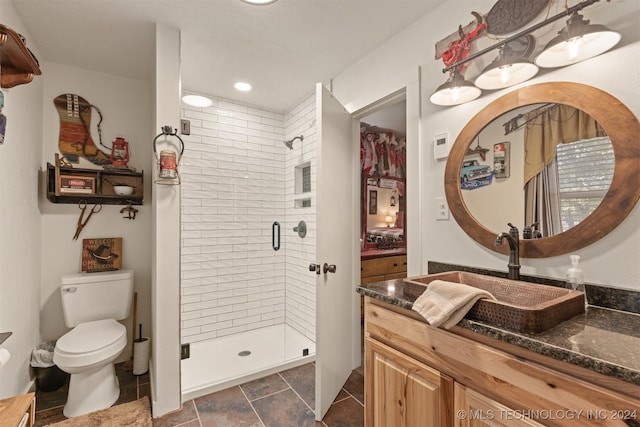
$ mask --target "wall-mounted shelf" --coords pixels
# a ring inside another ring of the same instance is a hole
[[[143,173],[127,171],[88,169],[53,165],[48,162],[47,167],[46,185],[47,197],[52,203],[62,203],[75,204],[83,200],[90,204],[143,205]],[[84,191],[79,189],[65,191],[61,186],[61,177],[75,178],[93,183],[93,190],[89,193],[74,193],[71,191]],[[114,190],[113,185],[125,185],[134,187],[133,195],[117,195]]]
[[[40,75],[41,73],[37,59],[26,46],[24,38],[15,31],[0,23],[0,87],[5,88],[10,88],[21,84],[25,84],[31,82],[35,75]]]

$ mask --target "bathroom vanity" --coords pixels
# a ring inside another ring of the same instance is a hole
[[[502,425],[533,426],[640,425],[640,361],[637,350],[640,346],[640,315],[595,307],[546,331],[537,333],[514,332],[478,321],[464,319],[450,330],[434,328],[410,308],[416,299],[415,292],[404,291],[402,278],[360,286],[357,291],[365,296],[365,426],[475,426]]]
[[[0,400],[0,427],[33,427],[35,420],[35,393],[31,392],[26,394],[6,399]]]

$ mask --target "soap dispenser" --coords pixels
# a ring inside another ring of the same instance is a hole
[[[583,275],[582,271],[579,266],[580,255],[571,255],[570,257],[571,263],[571,267],[567,270],[566,277],[566,287],[576,290],[585,291],[583,283]]]

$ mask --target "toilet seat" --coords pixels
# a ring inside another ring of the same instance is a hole
[[[114,319],[106,319],[79,324],[58,340],[54,352],[54,363],[60,367],[79,367],[92,365],[118,355],[124,348],[126,344],[126,328]]]

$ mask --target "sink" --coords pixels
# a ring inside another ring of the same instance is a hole
[[[441,273],[411,277],[404,279],[406,290],[419,297],[431,281],[438,280],[464,284],[488,291],[495,297],[497,301],[483,299],[476,302],[464,318],[482,321],[494,326],[501,327],[518,332],[541,332],[549,329],[564,321],[584,312],[584,293],[579,291],[557,287],[495,277],[459,271]]]

